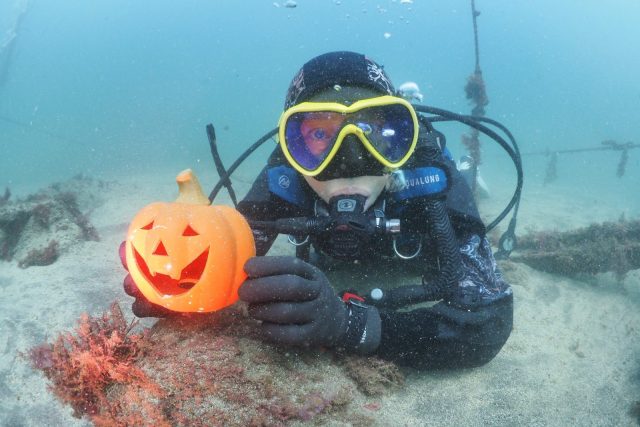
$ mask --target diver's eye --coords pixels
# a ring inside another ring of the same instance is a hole
[[[316,129],[315,129],[312,134],[313,138],[318,139],[323,139],[326,137],[326,133],[324,129],[320,128]]]

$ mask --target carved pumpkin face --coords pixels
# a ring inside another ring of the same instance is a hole
[[[185,312],[211,312],[235,303],[238,299],[237,290],[246,277],[243,268],[245,261],[255,255],[255,246],[250,228],[243,216],[234,209],[226,206],[197,205],[177,203],[153,203],[142,209],[133,220],[129,228],[126,246],[127,265],[136,285],[149,301],[174,311]]]

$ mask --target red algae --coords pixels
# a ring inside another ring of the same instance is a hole
[[[31,249],[26,256],[18,262],[18,266],[24,269],[33,266],[46,266],[55,262],[59,257],[59,243],[55,240],[51,240],[47,246],[41,249]]]
[[[114,304],[109,312],[100,317],[82,316],[74,333],[62,333],[52,344],[44,344],[32,349],[29,354],[33,367],[42,371],[51,382],[51,389],[61,401],[72,406],[75,416],[86,417],[96,425],[200,426],[221,425],[238,426],[293,425],[309,422],[320,423],[335,421],[358,425],[370,425],[372,421],[365,408],[367,397],[349,372],[358,366],[358,360],[370,367],[367,372],[381,368],[382,383],[391,389],[392,380],[400,378],[395,386],[401,384],[400,373],[388,375],[396,367],[386,362],[373,363],[371,358],[362,359],[350,356],[347,364],[339,361],[332,352],[317,352],[282,349],[264,343],[254,336],[251,323],[236,306],[212,314],[182,316],[160,320],[150,329],[137,333],[132,332],[135,323],[127,324],[118,305]],[[360,373],[354,377],[372,382],[375,376]],[[375,390],[382,394],[384,387]]]
[[[119,405],[108,398],[109,387],[119,384],[133,384],[136,388],[160,397],[162,393],[161,389],[134,363],[141,353],[140,342],[145,338],[145,333],[132,334],[131,330],[135,323],[127,324],[119,306],[114,303],[108,312],[99,317],[81,316],[73,333],[63,333],[52,343],[45,343],[30,350],[29,355],[33,367],[42,371],[51,382],[50,390],[63,402],[71,406],[76,416],[88,415],[97,425],[125,425],[134,419],[120,419],[118,415],[121,409]],[[143,408],[154,412],[155,408]]]

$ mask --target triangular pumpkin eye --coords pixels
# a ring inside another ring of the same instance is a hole
[[[167,256],[168,254],[165,247],[161,241],[160,241],[158,245],[153,253],[153,255],[158,255]]]
[[[150,223],[140,228],[143,230],[151,230],[153,228],[154,222],[155,221],[151,221]]]
[[[195,236],[200,235],[189,225],[187,225],[182,235],[185,236]]]

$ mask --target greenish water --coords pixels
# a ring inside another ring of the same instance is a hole
[[[425,96],[425,103],[464,113],[471,111],[462,88],[474,65],[473,35],[469,2],[401,1],[300,1],[297,8],[276,7],[272,1],[99,1],[66,0],[53,3],[35,0],[3,0],[0,11],[0,69],[5,70],[0,85],[0,186],[50,182],[80,172],[95,176],[173,171],[193,164],[208,169],[210,160],[203,126],[212,121],[218,129],[223,157],[227,163],[277,122],[288,83],[301,64],[319,53],[340,49],[360,51],[383,63],[396,85],[409,80],[419,83]],[[479,2],[480,60],[490,100],[486,114],[505,123],[514,132],[524,152],[595,146],[605,139],[638,142],[640,52],[638,22],[640,3],[629,1],[596,2],[504,1]],[[638,150],[630,154],[626,177],[615,180],[616,153],[591,153],[563,157],[559,173],[565,183],[575,183],[579,191],[625,192],[632,182],[640,182]],[[524,156],[530,184],[544,173],[545,158]],[[452,148],[460,156],[459,130],[447,134]],[[484,173],[491,174],[493,156],[489,150]],[[512,171],[500,163],[494,170]]]
[[[361,51],[383,65],[396,85],[413,80],[421,86],[425,104],[467,114],[472,110],[462,90],[475,65],[470,1],[401,0],[298,0],[296,8],[277,7],[272,0],[57,0],[0,0],[0,196],[7,186],[18,196],[80,173],[107,180],[136,176],[166,176],[169,187],[177,171],[193,166],[209,187],[215,176],[204,125],[215,124],[223,160],[227,166],[251,144],[276,125],[291,78],[306,60],[331,50]],[[576,207],[574,225],[584,225],[589,218],[615,220],[620,213],[635,219],[640,215],[640,149],[630,150],[624,176],[616,177],[621,152],[595,151],[559,155],[556,182],[543,186],[549,157],[530,153],[598,147],[603,140],[640,143],[640,2],[630,0],[557,2],[553,1],[477,0],[481,65],[490,101],[485,114],[505,124],[516,137],[524,154],[525,189],[521,224],[544,228],[546,210],[555,225]],[[556,333],[543,334],[564,320],[576,328],[575,335],[598,351],[607,348],[609,331],[623,324],[611,319],[628,316],[637,324],[638,271],[626,281],[631,297],[615,294],[594,327],[569,319],[572,315],[591,322],[590,316],[571,306],[554,307],[543,300],[556,291],[556,277],[535,276],[541,287],[528,289],[526,279],[516,289],[516,311],[520,302],[543,313],[520,325],[511,340],[513,359],[497,359],[492,368],[468,373],[442,374],[412,380],[427,391],[431,383],[457,391],[461,380],[474,394],[472,403],[442,398],[441,405],[465,405],[470,420],[475,412],[473,404],[487,408],[483,420],[490,420],[494,411],[502,411],[504,424],[547,425],[527,400],[507,391],[510,381],[541,362],[526,352],[537,347],[529,338],[556,339]],[[638,392],[636,328],[614,335],[615,348],[627,364],[614,372],[625,388],[603,379],[609,371],[596,371],[605,385],[590,393],[589,371],[608,364],[595,357],[576,361],[581,380],[572,382],[574,395],[586,389],[590,409],[607,400],[593,423],[630,419],[614,411],[629,404],[614,396]],[[499,205],[505,204],[515,183],[513,167],[503,152],[488,139],[484,139],[482,173]],[[28,420],[32,412],[12,391],[19,387],[8,382],[14,361],[8,350],[0,374],[0,397],[8,402],[0,411],[9,408]],[[553,406],[566,392],[545,378],[539,383],[530,380],[531,399]],[[589,414],[575,398],[558,414],[548,414],[559,425],[572,425],[572,420],[589,420]],[[442,126],[456,158],[464,153],[460,142],[463,126]],[[245,182],[260,170],[267,148],[246,163],[240,174]],[[413,421],[431,407],[395,396]],[[545,363],[567,376],[574,370],[561,359],[545,353]],[[12,334],[26,334],[29,329],[0,334],[0,350],[13,348]],[[485,406],[483,382],[486,375],[493,381],[493,401]],[[582,287],[565,283],[578,301],[592,302]],[[0,286],[5,277],[19,277],[14,271],[0,263]],[[564,350],[576,343],[553,343]],[[590,327],[599,340],[588,341]],[[45,274],[40,271],[32,276],[42,282]],[[618,313],[621,299],[629,303]],[[122,279],[109,277],[110,286]],[[6,327],[14,319],[1,319]],[[546,387],[553,392],[536,393]]]

